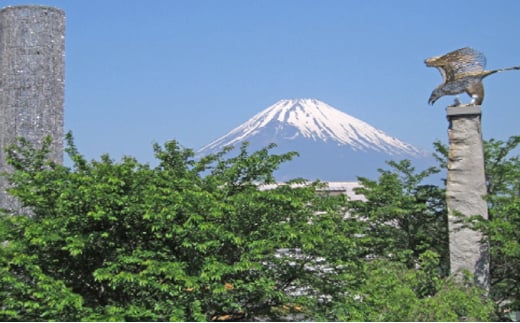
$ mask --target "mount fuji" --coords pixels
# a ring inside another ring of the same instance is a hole
[[[382,131],[323,102],[315,99],[295,99],[291,100],[281,100],[257,114],[225,135],[199,149],[197,155],[202,156],[219,151],[226,146],[237,146],[246,141],[250,143],[249,150],[252,151],[260,149],[271,143],[277,144],[277,148],[273,149],[274,153],[297,151],[300,156],[282,165],[275,175],[278,180],[284,181],[292,178],[301,177],[311,180],[318,179],[325,181],[351,181],[360,176],[372,178],[377,175],[377,168],[385,167],[385,161],[407,159],[423,164],[432,158],[426,152],[387,134]]]

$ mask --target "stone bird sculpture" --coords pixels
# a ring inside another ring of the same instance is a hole
[[[484,54],[472,48],[466,47],[448,53],[444,55],[427,58],[424,63],[429,67],[436,67],[440,72],[443,78],[443,83],[433,90],[427,103],[432,105],[441,97],[447,95],[456,95],[465,92],[472,98],[470,105],[481,105],[484,97],[484,90],[482,82],[483,78],[495,73],[511,70],[519,70],[520,66],[516,66],[507,68],[492,70],[485,70],[486,60]],[[455,104],[460,106],[460,101],[456,97]]]

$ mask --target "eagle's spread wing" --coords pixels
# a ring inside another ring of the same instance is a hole
[[[482,53],[474,49],[466,47],[448,53],[444,55],[432,57],[425,60],[426,65],[430,67],[435,67],[439,69],[443,78],[444,84],[455,81],[467,75],[472,74],[474,75],[484,71],[486,63],[486,58]]]

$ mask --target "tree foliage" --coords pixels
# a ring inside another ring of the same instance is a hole
[[[420,183],[433,172],[433,168],[417,174],[408,161],[389,163],[395,171],[382,171],[378,181],[362,180],[367,201],[355,202],[321,193],[324,183],[297,180],[265,188],[274,182],[273,171],[296,154],[275,155],[270,153],[271,146],[249,154],[247,145],[241,146],[236,157],[226,157],[229,149],[196,161],[193,152],[174,141],[153,147],[159,164],[154,168],[127,156],[116,162],[106,155],[89,162],[78,152],[69,133],[66,150],[73,164],[68,168],[46,159],[50,139],[39,150],[23,140],[8,149],[8,160],[14,171],[7,176],[12,184],[10,191],[22,204],[22,214],[12,216],[12,210],[5,210],[0,217],[0,320],[118,321],[328,320],[454,320],[464,318],[487,321],[491,314],[490,305],[471,284],[460,286],[446,277],[442,266],[446,251],[442,241],[444,208],[439,198],[443,190]]]
[[[449,277],[442,278],[438,274],[439,256],[430,250],[421,255],[419,262],[420,269],[408,269],[404,263],[382,259],[374,260],[368,264],[367,279],[360,291],[360,316],[354,318],[358,321],[485,321],[494,320],[494,306],[492,302],[483,298],[482,291],[474,287],[470,276],[466,277],[465,285],[454,281]]]
[[[507,141],[493,140],[485,142],[486,170],[489,212],[490,221],[480,222],[478,228],[482,229],[489,239],[491,247],[491,290],[492,296],[500,307],[502,313],[520,309],[520,274],[518,270],[520,266],[520,160],[518,155],[514,155],[514,151],[520,143],[520,136],[512,136]]]
[[[222,154],[208,157],[199,162],[194,161],[192,151],[181,147],[174,141],[153,148],[160,164],[154,169],[127,156],[119,163],[103,155],[100,161],[86,161],[77,151],[69,136],[67,152],[73,162],[72,169],[45,160],[46,146],[39,151],[24,141],[9,150],[9,161],[15,170],[9,178],[15,184],[10,192],[20,200],[28,214],[13,217],[6,214],[2,218],[3,229],[2,269],[7,275],[3,277],[2,299],[12,299],[13,304],[3,302],[3,317],[7,319],[114,320],[166,320],[275,319],[297,314],[303,318],[314,314],[316,305],[336,296],[349,285],[355,285],[358,278],[354,274],[358,265],[355,243],[348,235],[350,229],[343,221],[345,197],[328,197],[315,194],[318,183],[294,187],[282,185],[270,190],[261,190],[258,185],[273,182],[272,171],[294,154],[270,155],[267,148],[248,155],[244,145],[236,158],[222,159]],[[57,304],[51,313],[37,299],[48,297]],[[33,304],[43,310],[34,309],[34,316],[20,312],[35,296]]]
[[[388,162],[391,170],[379,170],[381,177],[376,181],[365,178],[359,178],[361,187],[356,190],[358,194],[362,194],[367,200],[354,202],[352,208],[355,215],[365,221],[365,232],[369,239],[368,251],[371,255],[379,258],[383,257],[405,263],[410,270],[416,266],[422,253],[429,250],[436,252],[441,258],[441,268],[444,274],[447,274],[449,266],[448,236],[447,223],[447,212],[445,204],[445,190],[432,184],[423,184],[423,181],[431,175],[439,172],[438,168],[432,167],[417,173],[408,159],[398,162],[392,161]]]

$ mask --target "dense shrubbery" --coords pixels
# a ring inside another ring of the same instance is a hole
[[[378,180],[360,179],[367,201],[349,201],[343,196],[329,196],[316,193],[323,183],[296,181],[265,191],[258,185],[274,182],[273,172],[282,163],[290,160],[295,154],[273,155],[269,151],[271,147],[249,154],[244,144],[236,157],[226,158],[227,151],[196,161],[192,152],[173,141],[154,147],[159,166],[151,167],[128,156],[117,162],[104,155],[99,161],[88,161],[78,153],[69,134],[67,152],[73,164],[69,168],[45,159],[48,143],[38,150],[23,140],[8,150],[8,158],[15,172],[8,176],[13,185],[10,191],[30,212],[14,216],[5,210],[0,218],[0,320],[58,320],[62,321],[99,320],[193,321],[212,320],[340,320],[344,321],[484,320],[496,319],[494,304],[468,279],[466,283],[454,282],[448,275],[447,229],[443,187],[423,184],[423,180],[438,170],[433,168],[417,173],[408,161],[390,162],[391,170],[381,170]],[[494,258],[492,296],[499,300],[518,301],[519,238],[518,159],[506,157],[519,141],[513,138],[507,143],[491,141],[486,146],[493,221],[479,225],[491,237]]]

